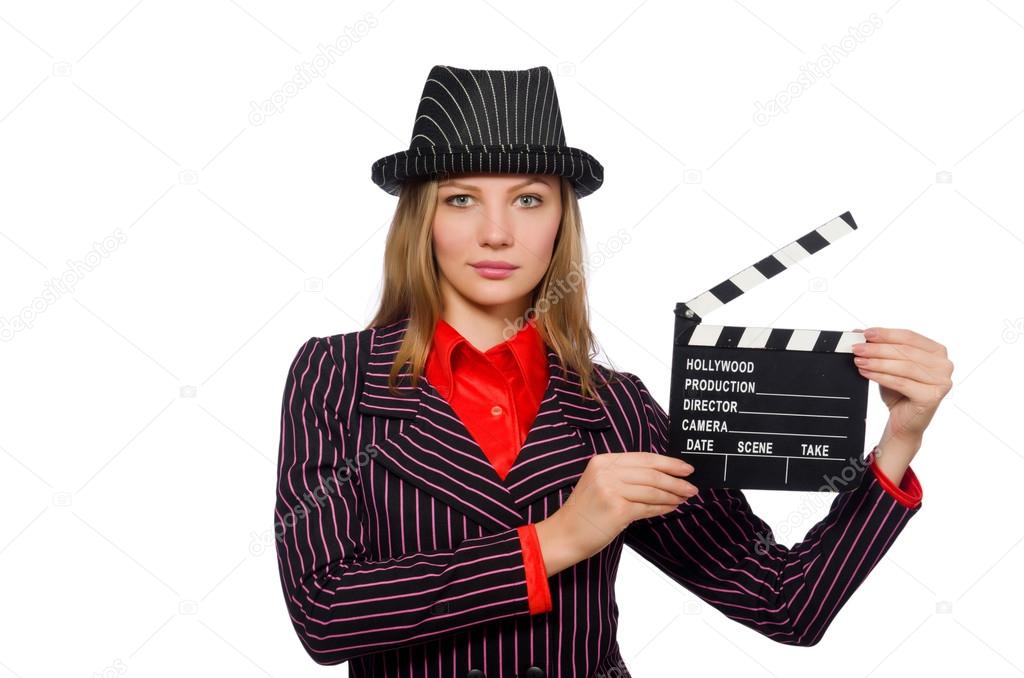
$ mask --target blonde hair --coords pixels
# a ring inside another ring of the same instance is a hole
[[[435,323],[441,316],[441,299],[438,269],[433,251],[432,226],[438,198],[438,178],[412,179],[403,183],[386,240],[383,265],[383,291],[378,309],[368,328],[385,326],[408,315],[409,323],[388,378],[389,389],[395,392],[397,379],[402,366],[408,362],[413,386],[417,385],[425,364]],[[582,397],[601,399],[595,387],[593,355],[596,342],[589,325],[585,279],[583,269],[582,222],[577,198],[570,180],[560,176],[562,215],[549,266],[544,276],[532,292],[527,313],[534,315],[536,327],[545,343],[554,350],[563,364],[579,373]],[[527,318],[515,320],[516,329],[521,329]]]

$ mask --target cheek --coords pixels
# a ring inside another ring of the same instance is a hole
[[[555,214],[553,218],[539,223],[532,223],[527,227],[520,229],[517,240],[522,247],[537,256],[528,257],[532,265],[540,268],[542,273],[546,270],[552,253],[560,222],[560,215]]]
[[[464,259],[470,245],[469,232],[462,229],[456,224],[441,218],[435,218],[432,228],[432,238],[434,251],[439,263],[443,265],[455,259]]]

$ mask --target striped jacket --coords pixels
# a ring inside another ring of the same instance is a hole
[[[548,346],[549,384],[529,435],[504,482],[449,405],[425,379],[412,388],[404,365],[399,396],[387,392],[386,379],[406,329],[407,317],[387,325],[305,341],[292,360],[283,396],[275,520],[280,578],[292,624],[307,653],[323,666],[348,662],[349,676],[475,678],[628,676],[616,639],[618,611],[614,583],[623,544],[631,547],[674,580],[731,619],[783,644],[816,645],[835,616],[920,507],[904,506],[867,470],[855,488],[837,494],[827,515],[793,548],[774,543],[771,528],[754,513],[740,489],[708,489],[663,516],[635,521],[598,554],[548,578],[553,610],[531,615],[518,526],[542,520],[561,507],[593,454],[636,451],[665,452],[669,417],[637,376],[595,364],[595,369],[618,379],[601,388],[605,405],[581,397],[578,374],[564,367]]]

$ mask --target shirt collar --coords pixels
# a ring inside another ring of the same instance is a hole
[[[511,338],[484,351],[477,349],[448,322],[439,317],[436,323],[425,369],[429,371],[428,378],[445,400],[449,398],[452,390],[454,359],[458,350],[470,350],[485,356],[489,353],[507,348],[513,352],[526,380],[531,373],[530,368],[538,368],[543,363],[543,373],[547,373],[547,349],[535,325],[535,319],[531,317]]]

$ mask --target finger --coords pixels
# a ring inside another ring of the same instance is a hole
[[[942,354],[926,351],[912,345],[868,342],[860,342],[851,345],[854,355],[877,358],[905,359],[920,363],[929,367],[936,367],[945,365],[948,361]]]
[[[867,328],[866,332],[874,332],[874,336],[868,338],[868,341],[903,344],[915,346],[929,352],[942,352],[946,348],[941,344],[912,330],[896,328],[872,327],[874,328]]]
[[[620,492],[625,493],[628,485],[640,486],[640,488],[649,488],[670,493],[680,498],[691,497],[697,494],[697,489],[695,485],[671,474],[649,468],[635,468],[626,470],[615,478],[621,482]]]
[[[645,455],[645,460],[650,467],[661,472],[675,476],[688,475],[694,471],[694,467],[689,463],[677,457],[664,454],[652,453],[648,453],[650,456]]]
[[[621,489],[623,498],[633,503],[648,504],[677,504],[690,499],[689,495],[680,496],[668,491],[654,487],[644,485],[624,484]]]
[[[642,467],[653,468],[677,476],[686,475],[693,472],[694,467],[681,459],[669,455],[643,451],[635,451],[627,453],[618,453],[617,461],[631,467]]]
[[[853,358],[855,365],[860,369],[904,377],[926,384],[937,385],[945,382],[946,377],[940,374],[937,369],[928,369],[918,363],[904,360],[858,357]]]
[[[865,370],[860,370],[861,374],[867,378],[900,393],[915,402],[924,403],[933,400],[937,385],[923,383],[901,376]]]
[[[675,476],[651,468],[629,468],[620,472],[617,477],[623,483],[647,486],[658,488],[683,496],[691,496],[697,493],[697,487],[687,481]]]

